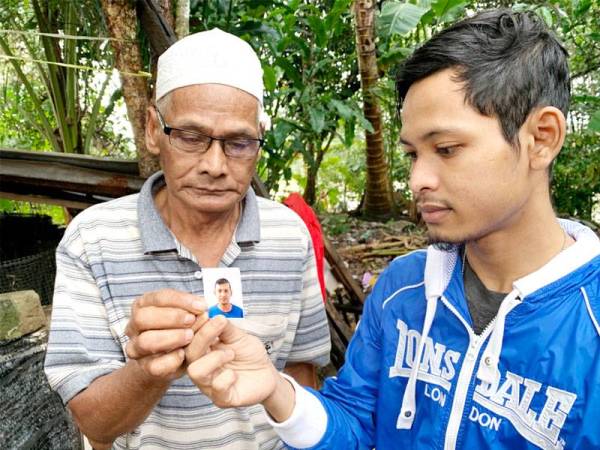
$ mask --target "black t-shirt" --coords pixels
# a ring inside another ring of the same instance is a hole
[[[501,303],[507,294],[491,291],[486,288],[472,269],[465,258],[463,278],[465,293],[467,298],[468,308],[472,319],[474,332],[478,335],[482,333],[485,328],[494,318],[497,314]]]

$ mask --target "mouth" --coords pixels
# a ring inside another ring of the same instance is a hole
[[[431,225],[437,224],[441,222],[452,210],[452,209],[444,205],[429,203],[425,203],[423,204],[418,204],[417,208],[420,213],[423,220],[426,224]]]
[[[231,192],[232,191],[228,189],[221,189],[207,188],[190,186],[187,188],[198,194],[205,195],[216,195],[214,196],[223,195]]]

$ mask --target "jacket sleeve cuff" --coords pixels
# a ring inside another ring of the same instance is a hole
[[[274,429],[281,439],[289,446],[299,449],[305,449],[313,447],[322,439],[326,432],[328,419],[325,408],[317,397],[302,387],[291,377],[285,374],[281,373],[282,376],[291,383],[295,391],[295,405],[291,415],[288,419],[283,422],[275,422],[268,416],[269,423]]]

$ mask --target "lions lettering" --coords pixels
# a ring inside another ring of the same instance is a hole
[[[442,344],[438,343],[434,343],[431,337],[426,337],[422,359],[419,366],[418,379],[441,387],[449,392],[451,386],[451,382],[456,374],[455,366],[461,358],[461,353],[448,349]],[[414,365],[419,342],[421,337],[420,333],[416,330],[408,329],[407,325],[401,320],[397,320],[397,328],[399,332],[399,338],[395,361],[395,364],[389,369],[389,376],[394,377],[398,376],[405,377],[409,377],[411,368]]]

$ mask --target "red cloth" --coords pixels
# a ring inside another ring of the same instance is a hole
[[[309,205],[305,201],[302,196],[297,193],[292,193],[282,202],[299,215],[306,225],[310,234],[312,240],[316,262],[318,277],[322,293],[323,301],[327,299],[324,276],[324,245],[322,231],[319,221],[316,215]]]

